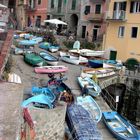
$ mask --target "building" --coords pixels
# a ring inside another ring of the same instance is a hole
[[[26,10],[25,8],[26,14],[26,26],[39,27],[40,29],[41,25],[44,25],[44,21],[47,17],[47,10],[48,0],[28,0],[26,4]]]
[[[89,42],[100,42],[100,44],[103,40],[103,36],[105,32],[106,28],[105,16],[108,4],[108,1],[106,0],[83,0],[85,1],[81,1],[81,9],[79,22],[78,29],[78,36],[84,39],[86,38]]]
[[[47,12],[47,10],[48,0],[16,0],[16,13],[18,24],[18,28],[23,30],[25,26],[26,27],[39,27],[40,29],[41,25],[44,25],[44,21],[47,17],[46,18]]]
[[[111,0],[109,5],[109,9],[106,16],[106,19],[108,23],[107,26],[106,34],[104,38],[104,44],[103,42],[104,49],[111,49],[115,50],[117,54],[115,54],[117,59],[119,59],[123,61],[125,61],[129,58],[134,58],[140,61],[140,49],[139,45],[140,35],[139,31],[140,25],[140,1],[136,0]]]
[[[47,19],[56,19],[54,18],[59,19],[68,23],[68,30],[72,32],[72,33],[76,33],[77,32],[77,28],[80,17],[81,1],[82,0],[48,0],[48,12]],[[58,27],[61,28],[61,26]]]

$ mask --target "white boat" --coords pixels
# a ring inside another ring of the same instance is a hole
[[[104,51],[96,51],[88,49],[83,49],[81,50],[80,51],[80,55],[85,56],[100,56],[104,55]]]
[[[114,75],[115,73],[116,72],[112,69],[107,68],[109,69],[102,68],[98,69],[89,68],[87,68],[83,70],[81,74],[82,77],[90,77],[91,78],[94,74],[98,77],[96,78],[102,78]]]
[[[87,63],[88,61],[88,59],[84,57],[80,56],[78,57],[70,55],[65,55],[67,56],[62,56],[61,59],[62,60],[69,63],[73,64],[78,65],[82,63]]]

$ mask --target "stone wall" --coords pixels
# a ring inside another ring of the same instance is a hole
[[[37,108],[33,107],[29,108],[29,112],[33,121],[34,125],[35,135],[35,140],[62,140],[64,139],[65,125],[65,120],[66,108],[67,104],[63,102],[59,102],[59,104],[53,109],[45,109]],[[29,126],[27,129],[29,130]]]

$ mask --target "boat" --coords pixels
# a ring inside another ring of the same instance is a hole
[[[98,68],[103,67],[103,63],[112,64],[116,64],[117,63],[116,60],[104,60],[100,59],[102,60],[94,59],[96,60],[89,60],[88,62],[89,66],[90,66],[94,68]]]
[[[55,67],[58,63],[58,58],[56,58],[56,57],[52,55],[47,52],[42,51],[38,54],[45,60],[46,60],[46,62],[50,65],[54,65]]]
[[[96,84],[98,83],[96,83],[91,79],[88,77],[78,77],[78,82],[81,88],[84,89],[85,85],[88,90],[88,94],[89,94],[94,97],[95,97],[99,96],[101,92],[101,88]]]
[[[69,50],[69,52],[74,53],[79,53],[80,51],[79,52],[80,46],[80,42],[79,41],[75,41],[73,45],[73,49],[71,50]]]
[[[23,41],[19,41],[19,45],[26,46],[33,46],[39,43],[35,40],[21,40]]]
[[[33,66],[41,66],[46,65],[46,63],[44,59],[40,57],[37,53],[33,52],[34,53],[25,53],[24,57],[24,61]]]
[[[31,40],[35,41],[36,43],[37,41],[37,44],[43,41],[43,37],[38,37],[34,36]]]
[[[49,45],[51,46],[48,47],[49,51],[53,53],[53,52],[57,52],[59,50],[60,46]]]
[[[28,99],[23,101],[21,106],[24,108],[26,108],[30,105],[32,104],[33,105],[34,103],[35,107],[37,105],[38,107],[40,103],[40,106],[45,105],[46,105],[50,108],[53,108],[53,104],[52,103],[47,96],[43,94],[39,94],[39,95],[34,96],[30,98],[28,98]]]
[[[45,66],[39,67],[35,67],[35,72],[38,73],[44,74],[47,73],[62,73],[68,71],[68,67],[63,66],[59,65],[60,66]]]
[[[70,52],[67,52],[59,51],[59,53],[60,57],[67,56],[71,55],[68,53]]]
[[[9,73],[8,76],[8,82],[21,84],[22,82],[21,81],[21,77],[18,75],[14,73]]]
[[[48,97],[49,100],[53,103],[55,101],[56,97],[54,94],[49,88],[45,87],[39,87],[33,86],[31,90],[32,91],[32,95],[36,95],[43,94]]]
[[[89,112],[86,110],[80,105],[75,104],[71,104],[71,105],[67,107],[66,116],[66,122],[72,136],[72,139],[75,140],[102,140],[102,136],[100,132],[97,127],[97,124],[93,119]]]
[[[74,97],[70,88],[63,82],[64,78],[60,78],[62,79],[49,80],[48,82],[48,86],[47,86],[55,95],[56,96],[56,100],[58,100],[63,101],[69,104],[73,103],[74,101]]]
[[[83,76],[81,77],[86,77],[86,76],[91,78],[94,74],[95,76],[96,74],[97,78],[102,78],[111,76],[115,74],[115,71],[114,70],[110,68],[111,69],[107,68],[95,68],[97,69],[91,68],[85,68],[84,70],[83,68],[81,75]]]
[[[84,97],[81,96],[77,97],[77,104],[80,105],[86,110],[90,113],[94,121],[98,123],[101,119],[102,117],[102,113],[100,108],[94,99],[90,96],[86,96]]]
[[[41,48],[47,50],[48,50],[48,49],[50,45],[51,44],[47,42],[43,42],[39,44],[39,48]]]
[[[88,59],[84,57],[80,56],[79,57],[70,55],[66,55],[68,56],[62,56],[61,59],[62,60],[68,63],[69,63],[73,64],[78,65],[82,63],[87,63],[88,61]]]
[[[109,130],[117,139],[122,140],[138,140],[140,139],[139,135],[137,131],[133,126],[133,125],[128,122],[125,118],[115,111],[110,111],[112,112],[103,112],[103,119],[106,126]]]
[[[32,53],[33,51],[34,50],[28,49],[24,48],[26,49],[22,48],[15,48],[14,50],[14,54],[18,55],[19,54]]]

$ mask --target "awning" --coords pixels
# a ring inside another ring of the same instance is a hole
[[[0,4],[0,8],[6,8],[8,7],[2,4]]]
[[[49,20],[44,20],[44,22],[50,23],[58,25],[59,24],[66,25],[68,24],[60,20],[56,19],[51,19]]]

